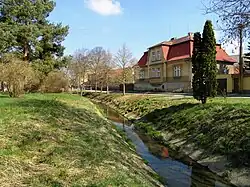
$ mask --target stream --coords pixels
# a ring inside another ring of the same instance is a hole
[[[227,182],[221,177],[212,172],[207,168],[199,164],[193,160],[189,157],[180,153],[175,152],[160,144],[139,132],[136,131],[128,120],[112,109],[103,104],[99,103],[95,103],[102,111],[110,121],[111,121],[119,128],[124,130],[127,136],[132,142],[135,145],[137,154],[141,156],[154,171],[161,177],[164,182],[164,185],[170,187],[232,187],[235,186]]]

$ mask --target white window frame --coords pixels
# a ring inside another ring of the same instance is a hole
[[[156,59],[156,55],[155,51],[152,51],[152,61],[155,61]]]
[[[161,55],[160,51],[157,51],[157,60],[161,60]]]
[[[173,68],[173,77],[181,77],[181,66],[179,65],[175,65]]]
[[[155,70],[156,76],[154,76],[158,78],[161,77],[161,73],[160,68],[156,68],[156,72]]]
[[[161,76],[161,72],[160,68],[152,68],[151,71],[151,77],[154,78],[160,78]]]
[[[141,79],[145,79],[145,70],[140,70],[139,75],[140,80]]]

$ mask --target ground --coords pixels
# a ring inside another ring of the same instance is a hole
[[[226,171],[224,167],[228,168],[228,171],[235,171],[235,173],[231,172],[232,175],[241,174],[240,169],[247,169],[246,174],[234,177],[232,180],[242,177],[250,179],[250,117],[250,99],[238,98],[216,98],[208,100],[207,104],[203,105],[192,98],[179,98],[168,96],[156,96],[143,94],[129,95],[123,96],[120,94],[108,94],[89,93],[87,97],[104,102],[112,106],[128,117],[140,119],[135,122],[135,126],[147,134],[155,139],[165,143],[172,147],[183,151],[197,160],[212,166],[216,157],[218,163],[223,166],[221,171]],[[239,184],[243,184],[245,179],[241,181],[235,183]]]
[[[138,157],[133,148],[117,130],[104,118],[94,105],[88,99],[65,94],[31,94],[18,98],[10,98],[5,95],[0,95],[0,164],[0,184],[5,187],[24,186],[34,186],[38,187],[49,186],[57,187],[64,186],[72,186],[76,187],[85,186],[159,186],[159,182],[155,179],[155,175],[149,167],[145,165],[142,159]]]

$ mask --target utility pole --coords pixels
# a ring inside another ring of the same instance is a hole
[[[239,24],[239,34],[240,40],[239,55],[239,75],[240,73],[239,82],[239,92],[242,93],[243,93],[244,76],[243,61],[243,34],[244,24]]]

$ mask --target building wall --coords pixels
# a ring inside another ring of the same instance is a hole
[[[163,63],[158,63],[160,64],[151,64],[149,67],[149,82],[155,84],[159,84],[163,83],[164,79],[163,80],[164,74],[164,72]],[[159,68],[160,70],[160,77],[153,77],[152,72],[152,68]]]
[[[232,91],[234,88],[233,89],[234,86],[233,79],[231,75],[229,74],[218,74],[216,78],[219,79],[227,79],[227,93],[232,93]]]
[[[246,92],[250,92],[250,77],[244,77],[243,84],[243,90]]]
[[[178,61],[169,62],[167,63],[166,72],[167,72],[166,77],[167,75],[166,80],[167,80],[165,85],[167,90],[170,91],[178,90],[178,89],[182,90],[186,92],[190,92],[191,91],[192,73],[192,65],[190,60],[180,60]],[[181,68],[181,76],[179,77],[174,77],[174,66],[180,66]]]

